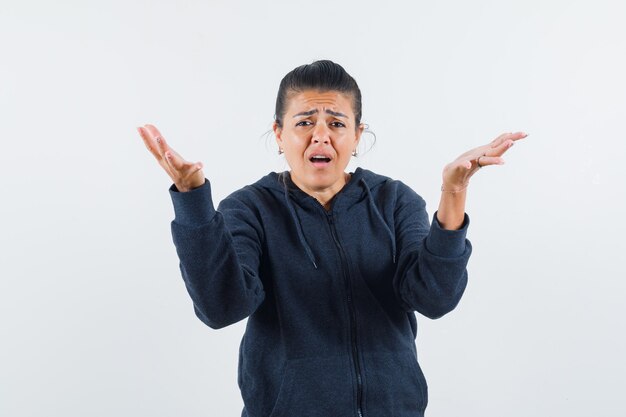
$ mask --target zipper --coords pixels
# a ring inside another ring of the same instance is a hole
[[[346,287],[347,299],[350,315],[351,345],[353,358],[353,362],[357,379],[357,413],[358,417],[363,417],[362,410],[362,382],[361,371],[359,363],[359,359],[356,334],[356,311],[354,305],[352,294],[352,289],[346,255],[338,239],[333,221],[332,214],[326,212],[327,217],[332,236],[340,254],[342,265],[342,270]]]

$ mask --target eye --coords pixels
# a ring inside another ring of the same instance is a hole
[[[310,126],[311,124],[311,122],[306,120],[302,120],[304,121],[301,121],[297,123],[296,122],[296,126]]]
[[[345,124],[341,122],[337,121],[334,122],[330,124],[333,125],[337,127],[345,127]]]

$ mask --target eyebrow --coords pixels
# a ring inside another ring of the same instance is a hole
[[[293,118],[300,116],[309,116],[319,112],[318,111],[317,109],[314,109],[309,111],[301,112],[293,116]],[[333,111],[326,108],[325,112],[336,117],[339,117],[348,118],[348,116],[342,113]]]

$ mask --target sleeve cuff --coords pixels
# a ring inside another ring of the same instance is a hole
[[[443,229],[437,219],[437,213],[435,211],[428,236],[425,243],[429,252],[441,257],[459,257],[465,252],[466,246],[466,236],[469,223],[469,216],[465,212],[463,224],[459,230],[451,230]]]
[[[174,221],[177,223],[190,226],[194,226],[210,222],[216,213],[212,200],[210,182],[205,177],[205,182],[202,186],[186,192],[180,192],[174,184],[170,186],[169,191],[174,207],[175,217]]]

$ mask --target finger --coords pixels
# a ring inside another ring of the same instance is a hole
[[[460,155],[457,159],[473,159],[471,158],[476,157],[479,155],[484,155],[487,151],[491,150],[490,145],[484,145],[472,149],[467,151]]]
[[[163,136],[158,129],[154,125],[150,124],[145,124],[144,127],[145,129],[149,134],[152,138],[156,139],[156,137],[161,137]]]
[[[181,155],[172,148],[169,145],[165,139],[156,128],[152,125],[145,125],[150,127],[146,130],[150,131],[153,136],[156,143],[157,149],[164,159],[166,152],[170,152],[172,155],[185,162],[187,162]]]
[[[496,146],[500,144],[505,138],[506,136],[511,134],[511,132],[506,132],[508,133],[504,133],[495,138],[490,144],[493,148],[494,144]]]
[[[168,164],[175,170],[182,173],[186,164],[189,164],[184,159],[170,149],[165,151],[163,155]]]
[[[186,160],[166,143],[164,137],[157,137],[157,141],[158,143],[164,159],[165,159],[169,166],[173,168],[177,171],[182,175],[187,167],[193,163]]]
[[[149,133],[145,130],[146,129],[141,127],[137,127],[137,129],[146,147],[153,155],[156,159],[160,161],[162,157],[156,145],[152,139],[150,138]]]
[[[500,135],[490,143],[492,148],[494,148],[500,145],[506,141],[508,140],[512,140],[514,141],[522,139],[528,136],[525,132],[509,132]]]
[[[187,161],[171,150],[167,150],[164,154],[165,159],[171,167],[182,175],[186,176],[190,175],[203,168],[203,162],[198,162],[194,163]]]
[[[516,143],[513,139],[506,139],[499,145],[495,147],[490,148],[482,155],[489,156],[500,156],[502,155]]]
[[[476,159],[469,159],[465,158],[459,160],[452,163],[450,167],[454,170],[458,170],[459,169],[462,171],[476,169],[477,165],[476,163]],[[481,165],[484,160],[485,156],[481,156]]]
[[[160,144],[158,139],[161,135],[153,129],[147,127],[153,125],[145,125],[142,127],[138,128],[142,134],[142,136],[151,150],[156,151],[162,158],[162,152]]]
[[[170,151],[169,147],[165,140],[162,136],[155,136],[155,140],[157,144],[157,148],[161,155],[164,156],[167,151]]]
[[[163,136],[155,126],[151,124],[147,124],[143,126],[145,130],[148,134],[153,144],[154,145],[162,157],[164,154],[168,149],[168,147]]]
[[[484,167],[490,165],[503,165],[505,162],[503,158],[499,156],[481,156],[472,161],[477,165],[475,166]]]
[[[140,133],[145,144],[148,149],[153,155],[159,164],[173,180],[176,177],[171,165],[168,162],[166,158],[162,156],[155,143],[150,139],[147,131],[143,128],[138,127],[137,129]]]
[[[165,164],[169,167],[168,171],[177,171],[179,176],[188,175],[197,171],[203,168],[203,164],[201,162],[194,164],[184,159],[180,154],[170,147],[160,132],[154,125],[146,124],[144,128],[152,138],[152,147],[155,147],[162,159],[164,164]]]

